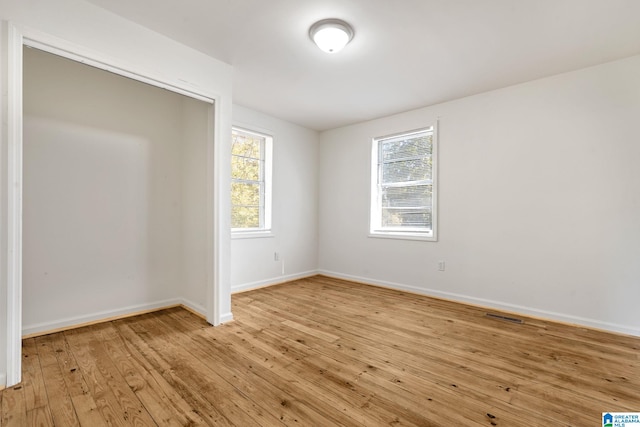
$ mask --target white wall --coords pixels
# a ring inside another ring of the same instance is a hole
[[[8,64],[7,59],[7,20],[26,30],[31,34],[41,33],[75,51],[137,73],[175,84],[189,90],[206,94],[217,99],[216,110],[218,121],[215,131],[220,144],[216,148],[216,169],[215,190],[221,199],[216,214],[219,222],[217,230],[228,230],[230,223],[228,214],[229,206],[229,147],[231,120],[232,67],[97,7],[79,0],[3,0],[0,15],[2,34],[0,82],[0,90],[3,96],[0,111],[2,115],[0,173],[1,194],[0,201],[0,262],[3,272],[7,262],[7,129],[5,125],[7,117],[6,96],[10,83],[7,79]],[[231,317],[229,273],[230,239],[228,233],[220,233],[220,250],[215,254],[221,293],[216,298],[218,310],[224,320]],[[3,314],[0,318],[0,380],[11,361],[7,359],[6,319]],[[6,313],[7,277],[3,274],[0,278],[0,313]]]
[[[640,113],[640,57],[635,57],[322,133],[320,145],[320,270],[329,274],[586,325],[640,335],[640,261],[640,147],[637,124]],[[368,226],[370,138],[433,124],[439,118],[439,239],[438,243],[368,238]],[[446,261],[446,272],[437,271],[437,261]]]
[[[272,218],[273,236],[247,239],[232,239],[231,250],[231,282],[233,291],[237,291],[254,288],[314,274],[317,268],[318,159],[318,133],[313,131],[238,105],[233,105],[233,121],[235,125],[273,135],[273,181]],[[274,252],[279,252],[279,261],[274,260]]]
[[[181,146],[182,156],[182,212],[183,248],[182,252],[183,274],[178,293],[184,299],[186,304],[197,311],[204,313],[206,305],[207,264],[206,260],[207,248],[206,223],[207,176],[206,171],[207,148],[206,144],[210,114],[210,107],[198,100],[182,97],[182,131]]]

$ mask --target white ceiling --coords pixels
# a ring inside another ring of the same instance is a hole
[[[425,106],[625,57],[640,53],[640,0],[179,0],[87,0],[90,2],[234,66],[234,102],[316,130],[324,130]],[[342,52],[330,55],[319,50],[308,38],[308,29],[313,23],[323,18],[341,18],[355,28],[355,38]]]

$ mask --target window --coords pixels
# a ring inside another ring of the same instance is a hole
[[[232,232],[240,234],[254,232],[266,232],[271,230],[271,161],[272,137],[264,134],[234,127],[232,131],[231,182],[231,222]]]
[[[436,144],[434,126],[428,128],[380,138],[375,138],[372,145],[371,204],[370,232],[372,237],[390,237],[429,240],[436,240],[436,158]]]

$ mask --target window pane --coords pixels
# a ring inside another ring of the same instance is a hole
[[[234,156],[232,156],[232,179],[238,179],[255,181],[259,181],[261,176],[260,169],[261,164],[260,160]]]
[[[269,229],[271,224],[270,217],[271,211],[270,204],[271,176],[270,172],[271,164],[271,152],[272,140],[270,136],[247,130],[232,128],[231,183],[231,195],[232,229],[243,229]]]
[[[429,180],[432,178],[432,161],[431,157],[423,157],[423,158],[400,161],[394,161],[382,164],[382,183],[385,184],[389,183],[414,181]]]
[[[392,160],[415,157],[419,157],[430,156],[432,152],[432,135],[430,131],[429,133],[424,133],[412,135],[402,138],[393,138],[386,140],[382,140],[380,143],[381,152],[380,161],[385,162]]]
[[[231,187],[231,199],[232,206],[243,206],[258,207],[260,206],[261,198],[260,183],[246,183],[232,182]]]
[[[233,206],[232,209],[232,219],[231,224],[232,228],[260,228],[260,207]]]
[[[263,138],[256,136],[234,132],[232,135],[232,154],[247,157],[259,159],[261,156],[261,146]]]
[[[432,220],[431,209],[404,209],[382,208],[382,228],[425,228],[431,231],[432,227]]]
[[[434,219],[436,169],[434,127],[418,130],[374,140],[372,173],[371,230],[374,234],[378,231],[391,235],[413,235],[417,233],[431,231],[433,235],[424,235],[435,240]]]
[[[413,208],[424,207],[431,207],[432,203],[432,185],[420,185],[418,186],[395,187],[383,188],[382,191],[382,208],[415,207]]]

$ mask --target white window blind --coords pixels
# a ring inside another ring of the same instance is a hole
[[[434,127],[386,137],[374,139],[372,155],[372,183],[371,234],[411,236],[426,238],[435,238],[435,198],[436,188]]]

